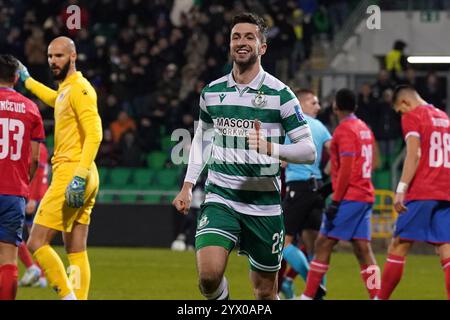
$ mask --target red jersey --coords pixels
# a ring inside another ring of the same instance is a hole
[[[37,201],[40,201],[43,197],[48,188],[48,173],[49,169],[48,160],[48,152],[44,143],[40,143],[40,156],[37,170],[30,184],[30,192],[29,199]]]
[[[420,150],[421,154],[418,166],[414,177],[405,196],[405,200],[443,200],[450,201],[450,122],[447,114],[431,105],[426,105],[417,107],[413,110],[402,115],[402,127],[405,140],[410,136],[416,136],[420,138]]]
[[[29,193],[29,177],[31,141],[43,141],[45,137],[44,133],[43,122],[37,106],[30,100],[10,88],[0,88],[0,194],[9,195],[14,195],[27,197]]]
[[[374,203],[374,188],[371,180],[371,176],[373,164],[374,136],[372,132],[364,122],[353,115],[350,115],[341,122],[334,131],[331,143],[331,174],[333,189],[335,192],[338,175],[340,168],[340,164],[342,157],[355,157],[352,164],[350,180],[348,187],[344,195],[343,200],[347,200]]]

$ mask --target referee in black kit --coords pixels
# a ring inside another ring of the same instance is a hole
[[[308,261],[313,258],[314,242],[318,235],[320,229],[322,218],[322,214],[325,204],[325,200],[319,189],[323,187],[322,176],[320,166],[323,147],[329,152],[331,141],[331,135],[327,129],[316,117],[320,110],[320,105],[317,97],[312,91],[304,89],[298,89],[294,91],[300,103],[306,119],[311,129],[317,152],[316,162],[312,165],[294,164],[287,164],[285,173],[286,179],[286,192],[283,204],[283,210],[285,218],[286,235],[283,253],[284,258],[294,271],[288,273],[281,284],[281,291],[287,300],[294,297],[293,283],[293,279],[297,273],[306,281],[309,265]],[[293,243],[295,237],[298,232],[306,248],[307,256],[296,246]],[[321,287],[316,298],[321,298],[325,293],[324,287]],[[286,136],[286,144],[291,142]],[[280,278],[284,275],[280,273]]]

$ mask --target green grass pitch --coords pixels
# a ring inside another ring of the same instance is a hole
[[[96,300],[103,299],[123,300],[130,299],[160,299],[167,300],[176,299],[189,300],[202,298],[198,291],[195,264],[195,256],[193,252],[175,252],[165,249],[129,248],[97,248],[89,248],[92,276],[90,299]],[[412,255],[408,257],[403,278],[393,295],[392,299],[445,299],[444,276],[437,256],[423,255]],[[327,299],[368,299],[359,274],[359,267],[353,255],[349,253],[334,253],[332,259],[327,282],[328,292]],[[248,275],[248,263],[246,257],[238,256],[234,250],[230,256],[229,262],[226,274],[230,284],[231,299],[254,299]],[[57,299],[57,295],[50,288],[18,288],[17,300],[38,299],[43,300]],[[300,294],[304,287],[303,280],[297,279],[295,283],[296,287],[296,293]],[[377,255],[377,260],[380,266],[384,265],[385,255]],[[57,248],[58,253],[62,253],[62,248]],[[23,267],[20,268],[20,277],[23,272]]]

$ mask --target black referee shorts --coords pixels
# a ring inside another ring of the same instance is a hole
[[[283,201],[283,209],[286,233],[287,235],[294,236],[303,230],[307,229],[319,231],[322,220],[322,215],[325,205],[325,201],[321,195],[314,189],[318,188],[310,181],[293,181],[287,183],[285,197]]]

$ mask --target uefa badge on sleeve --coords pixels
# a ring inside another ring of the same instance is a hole
[[[266,105],[267,101],[267,99],[263,92],[262,91],[258,91],[258,92],[254,98],[252,100],[252,104],[257,108],[262,108]]]
[[[295,105],[294,108],[297,119],[300,123],[304,123],[306,121],[302,113],[299,105]]]

